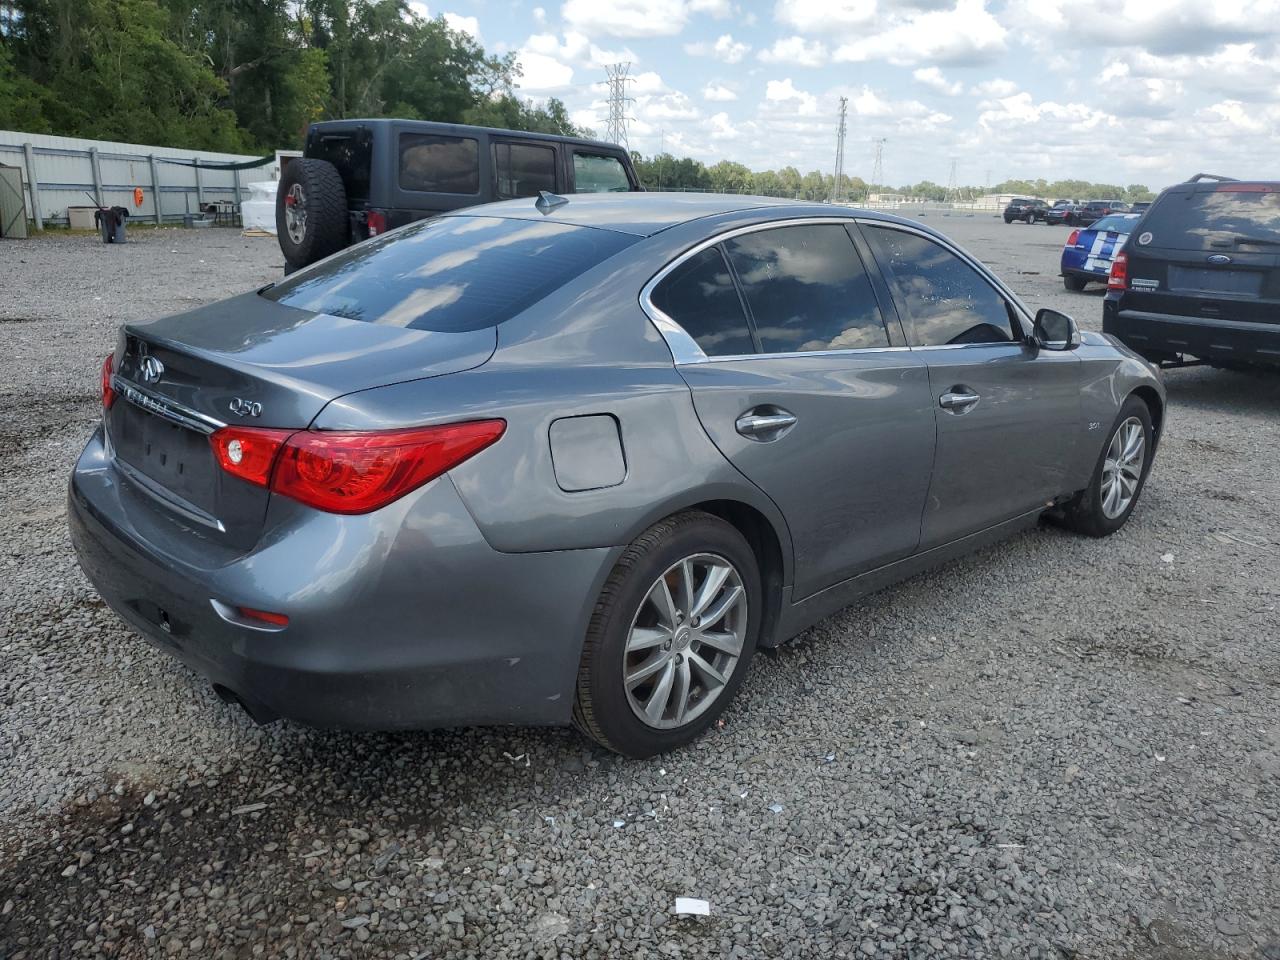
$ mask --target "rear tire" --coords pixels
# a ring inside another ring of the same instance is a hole
[[[1154,434],[1150,410],[1141,398],[1131,394],[1122,406],[1099,455],[1089,486],[1078,494],[1066,507],[1063,519],[1066,526],[1081,534],[1093,537],[1104,537],[1116,532],[1127,522],[1138,502],[1151,467],[1154,448]],[[1141,436],[1140,460],[1127,454]],[[1121,485],[1115,488],[1112,478]],[[1122,496],[1114,496],[1117,489]]]
[[[276,221],[279,244],[289,267],[295,270],[313,263],[342,249],[349,243],[349,226],[345,188],[337,168],[327,161],[300,157],[285,166],[277,192]]]
[[[1028,226],[1032,225],[1036,222],[1036,218],[1034,213],[1029,213],[1027,216],[1026,222]]]
[[[1063,275],[1063,282],[1066,290],[1075,292],[1079,292],[1084,290],[1088,281],[1084,278],[1071,275]]]
[[[602,589],[591,619],[581,658],[573,717],[576,727],[606,748],[633,758],[649,757],[688,744],[712,725],[740,687],[756,645],[764,607],[759,568],[749,544],[735,528],[718,518],[695,510],[664,519],[647,530],[624,551]]]

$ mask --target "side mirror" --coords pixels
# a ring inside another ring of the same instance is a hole
[[[1047,350],[1060,351],[1069,351],[1081,345],[1081,338],[1079,329],[1073,318],[1066,314],[1049,308],[1042,308],[1036,314],[1032,336],[1036,347]]]

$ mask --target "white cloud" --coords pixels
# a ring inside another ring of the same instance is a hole
[[[948,82],[938,67],[932,66],[915,69],[912,75],[916,81],[943,95],[950,96],[957,96],[963,92],[964,86],[962,82]]]
[[[702,95],[705,100],[713,102],[729,102],[738,100],[737,94],[734,91],[723,85],[715,82],[706,85],[702,91]]]
[[[480,32],[479,21],[475,16],[466,16],[451,12],[446,12],[442,15],[449,27],[454,30],[469,35],[478,43],[483,42]]]
[[[646,120],[698,120],[702,115],[688,96],[678,91],[648,98],[637,98],[636,113]]]
[[[717,140],[733,140],[741,137],[741,132],[724,111],[712,116],[709,121],[711,137]]]
[[[660,75],[652,71],[635,74],[634,81],[630,86],[630,93],[636,95],[660,93],[667,89]]]
[[[1001,98],[1011,96],[1019,91],[1017,84],[1009,80],[998,78],[993,78],[974,85],[969,88],[970,95],[983,98]]]
[[[1020,8],[1013,8],[1012,19],[1029,30],[1052,31],[1054,44],[1091,48],[1099,46],[1124,47],[1139,43],[1148,51],[1160,54],[1208,53],[1226,43],[1243,42],[1280,34],[1280,0],[1229,0],[1225,2],[1204,2],[1200,0],[1112,0],[1103,17],[1074,0],[1035,0]]]
[[[877,16],[877,0],[776,0],[775,19],[801,32],[810,33],[848,33],[851,29],[866,26]]]
[[[557,59],[535,51],[526,47],[517,52],[517,60],[522,71],[517,85],[524,94],[553,94],[570,86],[573,82],[574,72],[573,68]]]
[[[769,48],[759,52],[758,57],[762,62],[792,64],[809,67],[820,67],[827,61],[828,53],[825,45],[819,40],[808,41],[798,35],[779,39]]]
[[[766,100],[777,103],[794,104],[797,113],[801,115],[812,115],[817,113],[817,98],[811,94],[796,88],[790,78],[786,78],[780,81],[770,79],[766,86]]]
[[[833,56],[836,61],[859,62],[884,59],[896,65],[911,66],[919,63],[973,65],[991,61],[1005,50],[1006,29],[986,9],[984,0],[958,0],[953,9],[916,11],[888,18],[886,28],[879,32],[869,32],[851,39],[837,48]]]
[[[541,6],[533,8],[532,15],[536,23],[540,25],[545,25],[547,18],[546,10]]]
[[[730,64],[739,63],[752,48],[749,44],[738,42],[729,34],[723,34],[713,43],[700,42],[685,44],[684,49],[687,54],[694,56],[711,56]]]
[[[623,37],[652,37],[677,35],[683,30],[688,18],[688,8],[683,0],[581,0],[567,0],[561,8],[562,19],[588,35],[605,34]]]
[[[716,19],[724,19],[730,17],[733,11],[730,0],[690,0],[689,5],[691,12],[709,15]]]

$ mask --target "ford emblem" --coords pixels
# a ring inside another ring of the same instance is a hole
[[[1231,257],[1221,254],[1207,256],[1207,262],[1215,264],[1228,264],[1232,262]]]

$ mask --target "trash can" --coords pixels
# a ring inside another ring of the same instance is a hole
[[[125,222],[129,215],[128,209],[120,206],[97,209],[94,214],[95,222],[101,232],[103,243],[126,243]]]

